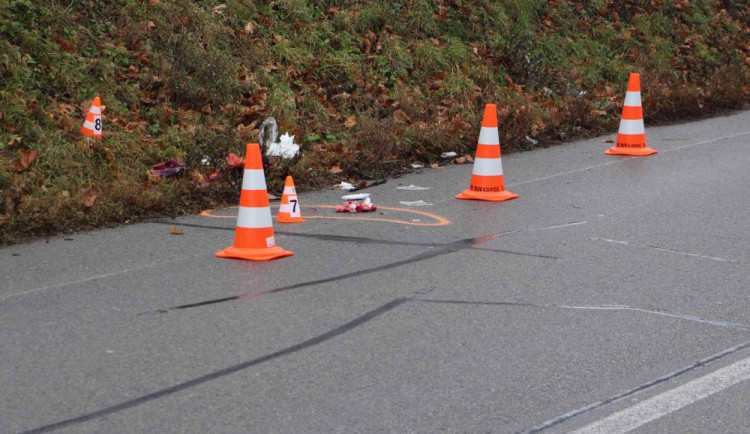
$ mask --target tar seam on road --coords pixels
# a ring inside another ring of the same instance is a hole
[[[665,252],[678,254],[721,262],[725,262],[737,264],[745,263],[743,261],[726,259],[700,254],[680,251],[657,246],[645,245],[631,242],[595,237],[589,237],[593,240],[623,245],[633,246],[661,251]]]
[[[403,260],[379,266],[327,278],[293,284],[273,289],[254,292],[188,304],[177,306],[172,308],[140,313],[139,315],[154,313],[166,313],[170,311],[186,309],[237,300],[256,297],[272,293],[276,293],[294,289],[356,277],[381,271],[423,260],[451,253],[462,249],[471,248],[476,245],[495,239],[499,235],[489,235],[481,237],[460,240],[452,243],[444,244],[432,251],[422,253]]]
[[[423,299],[419,298],[414,301],[443,304],[455,304],[474,305],[497,306],[524,307],[544,309],[580,310],[603,311],[629,311],[669,317],[685,321],[741,330],[750,332],[750,326],[737,323],[709,320],[689,315],[678,314],[665,311],[656,310],[652,310],[624,305],[564,305],[540,304],[517,302],[496,302],[476,301],[433,299]]]
[[[566,172],[551,175],[543,177],[515,183],[507,184],[506,187],[512,187],[526,184],[550,179],[571,174],[573,174],[589,170],[621,163],[635,159],[642,158],[640,157],[628,157],[596,165],[586,167]],[[659,151],[662,153],[673,151],[706,144],[717,142],[750,134],[749,132],[723,137],[701,142],[686,145],[670,149]]]
[[[262,363],[306,349],[343,334],[411,300],[411,298],[401,297],[370,311],[359,317],[330,331],[285,349],[248,361],[172,386],[87,414],[20,433],[26,434],[47,432],[81,423],[108,415],[137,406],[141,404],[173,394],[243,370]]]
[[[572,418],[599,408],[616,402],[633,395],[651,388],[657,385],[675,378],[684,374],[705,366],[713,362],[734,354],[750,347],[750,342],[746,342],[716,354],[700,360],[693,364],[631,389],[627,390],[607,399],[593,403],[546,421],[540,424],[519,432],[518,434],[530,434],[542,431],[566,421]]]

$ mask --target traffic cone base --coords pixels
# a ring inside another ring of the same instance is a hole
[[[293,252],[288,251],[278,246],[274,246],[270,248],[243,248],[229,247],[221,251],[216,253],[216,257],[240,259],[258,261],[267,261],[279,258],[293,255]]]
[[[468,189],[455,196],[456,199],[469,200],[480,200],[498,202],[502,201],[511,200],[519,197],[519,195],[508,191],[492,192],[478,192]]]
[[[656,154],[659,152],[654,149],[645,146],[641,147],[633,147],[615,146],[605,151],[605,155],[612,155],[635,156],[646,156]]]

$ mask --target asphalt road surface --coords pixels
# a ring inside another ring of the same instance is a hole
[[[450,432],[583,432],[750,432],[750,288],[750,111],[693,123],[648,129],[649,144],[661,153],[642,158],[605,156],[605,137],[504,156],[506,187],[521,198],[503,203],[460,201],[452,197],[468,186],[472,165],[425,170],[366,190],[381,209],[377,213],[343,216],[326,207],[338,204],[343,191],[332,189],[300,195],[305,224],[275,224],[278,244],[296,255],[263,264],[216,258],[214,253],[232,244],[236,209],[43,240],[0,250],[0,432],[124,433],[129,432],[255,432],[259,433]],[[412,184],[430,189],[419,191],[397,189]],[[421,200],[431,205],[417,207],[401,204]],[[172,225],[184,231],[182,236],[169,235]]]

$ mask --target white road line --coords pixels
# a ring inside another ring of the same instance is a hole
[[[749,357],[678,387],[658,395],[636,405],[621,411],[573,432],[573,434],[584,434],[605,433],[609,434],[626,433],[643,425],[721,391],[727,388],[750,378],[750,357]]]
[[[604,167],[625,162],[633,159],[642,158],[644,157],[630,157],[626,158],[621,158],[608,162],[583,168],[561,173],[551,175],[539,178],[514,183],[506,184],[506,187],[513,187],[526,184],[550,179],[581,172],[597,168]],[[685,145],[669,149],[658,151],[661,153],[669,152],[706,144],[713,143],[746,135],[750,135],[750,132],[746,132],[737,134],[700,142]]]

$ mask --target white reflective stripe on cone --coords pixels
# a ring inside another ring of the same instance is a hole
[[[242,190],[267,190],[263,169],[245,169],[243,176]]]
[[[91,131],[95,130],[95,126],[94,122],[93,122],[86,120],[83,125],[84,128],[86,129],[93,130]]]
[[[90,113],[97,115],[101,115],[102,111],[101,112],[101,107],[94,106],[92,105],[90,109]]]
[[[496,176],[503,175],[501,160],[500,158],[494,158],[490,159],[482,158],[475,158],[473,170],[473,175],[486,176]]]
[[[499,138],[498,127],[491,128],[493,127],[481,127],[478,143],[486,145],[500,145]]]
[[[289,195],[293,195],[296,194],[296,188],[292,186],[292,187],[285,186],[284,191],[283,189],[283,194]]]
[[[279,213],[291,213],[292,211],[292,204],[290,203],[286,203],[288,204],[281,203],[279,209]]]
[[[628,106],[639,107],[642,105],[641,96],[640,92],[636,91],[637,92],[629,91],[627,93],[626,91],[626,96],[624,104],[624,106]]]
[[[272,219],[270,209],[270,207],[239,207],[237,223],[236,227],[249,228],[265,228],[272,227]]]
[[[645,134],[645,131],[643,119],[630,120],[626,119],[621,119],[620,125],[618,133],[621,134]]]

